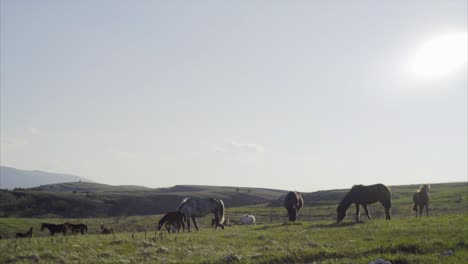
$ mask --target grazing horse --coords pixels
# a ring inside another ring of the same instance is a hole
[[[344,198],[337,208],[337,223],[341,222],[344,218],[346,216],[346,212],[350,205],[354,203],[356,208],[356,222],[360,221],[359,220],[359,216],[360,206],[362,205],[368,218],[371,219],[367,206],[369,204],[380,202],[383,206],[385,208],[386,220],[390,220],[391,196],[391,192],[389,188],[382,184],[369,185],[371,186],[357,185],[353,186],[346,196]]]
[[[19,233],[21,232],[16,233],[16,238],[25,238],[29,237],[30,239],[32,236],[33,230],[32,226],[26,233]]]
[[[256,218],[252,215],[244,215],[244,216],[240,218],[240,223],[243,225],[251,225],[256,223]]]
[[[413,208],[413,212],[414,210],[417,218],[418,212],[418,206],[419,208],[419,212],[421,218],[423,216],[422,215],[424,207],[426,208],[426,213],[428,217],[429,215],[429,208],[428,210],[429,198],[430,194],[429,193],[430,185],[424,184],[413,194],[413,201],[414,203]]]
[[[215,227],[216,231],[220,226],[223,230],[224,228],[223,224],[225,217],[225,209],[223,201],[219,199],[209,198],[185,198],[179,206],[177,211],[181,212],[185,215],[189,232],[191,231],[190,222],[191,218],[193,222],[197,231],[199,231],[199,229],[196,221],[196,217],[203,217],[210,213],[214,213],[215,223]]]
[[[84,233],[88,231],[87,225],[83,224],[82,223],[78,224],[65,223],[68,229],[72,231],[72,233],[80,233],[84,235]]]
[[[289,218],[289,221],[296,221],[299,210],[303,207],[304,203],[301,193],[297,192],[292,192],[291,190],[286,196],[283,204],[284,206],[287,210],[287,214]]]
[[[169,234],[170,233],[171,225],[174,229],[175,228],[177,224],[177,230],[176,230],[178,233],[181,227],[183,228],[183,232],[185,232],[185,224],[184,226],[185,217],[183,213],[177,211],[175,212],[169,212],[164,215],[160,220],[158,223],[158,230],[162,230],[161,229],[165,224],[165,226],[167,230]]]
[[[62,224],[54,224],[42,223],[41,229],[41,233],[46,227],[50,232],[52,237],[53,236],[56,234],[54,233],[63,233],[64,237],[66,234],[68,229],[66,225]]]
[[[101,234],[113,234],[114,232],[112,228],[108,228],[103,225],[101,225]]]

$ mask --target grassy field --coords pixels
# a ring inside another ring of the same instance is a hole
[[[434,184],[431,190],[431,217],[415,218],[411,208],[411,195],[417,186],[392,186],[393,200],[392,221],[383,221],[383,208],[378,204],[370,206],[371,214],[376,218],[370,221],[362,217],[363,223],[353,223],[354,205],[349,209],[347,218],[339,225],[335,224],[337,200],[344,195],[345,190],[336,190],[304,194],[306,205],[300,213],[297,224],[285,224],[285,210],[277,200],[261,204],[230,208],[226,209],[226,217],[234,223],[243,215],[248,213],[256,216],[258,223],[254,226],[246,226],[234,225],[223,230],[215,231],[210,228],[211,215],[198,220],[202,228],[200,232],[169,234],[156,231],[156,224],[162,215],[108,217],[104,218],[0,218],[0,263],[28,263],[37,261],[44,263],[224,263],[236,262],[249,263],[366,263],[381,258],[397,263],[466,263],[468,259],[468,191],[466,183]],[[66,221],[86,223],[89,227],[89,234],[50,237],[47,231],[40,232],[41,222],[62,223]],[[16,232],[24,232],[33,226],[35,236],[31,239],[13,239]],[[116,230],[114,235],[99,235],[99,228],[101,223]],[[448,250],[453,250],[454,256],[444,256],[440,254]]]
[[[69,263],[216,263],[224,262],[261,263],[356,263],[368,263],[373,260],[381,258],[397,263],[465,263],[468,259],[468,219],[466,213],[425,218],[399,218],[388,221],[378,219],[356,224],[350,221],[337,225],[328,221],[298,222],[294,224],[259,224],[252,226],[234,226],[221,230],[204,229],[200,232],[171,234],[154,232],[118,233],[114,235],[79,235],[51,237],[38,237],[18,240],[10,239],[0,241],[0,263],[28,263],[36,261],[42,262]],[[454,256],[444,256],[440,254],[448,250],[454,251]]]

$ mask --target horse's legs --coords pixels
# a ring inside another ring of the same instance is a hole
[[[429,211],[428,204],[426,204],[426,210],[427,218],[429,215]]]
[[[425,205],[420,205],[419,208],[419,213],[420,217],[422,217],[424,206]]]
[[[191,230],[190,217],[187,217],[186,220],[187,224],[188,232],[191,232]]]
[[[197,231],[199,231],[199,228],[196,221],[195,217],[193,215],[192,220],[193,222]]]
[[[390,212],[390,208],[385,208],[386,220],[391,220]]]
[[[363,204],[363,207],[365,211],[366,215],[370,221],[371,218],[368,210],[368,209],[367,205]]]
[[[181,224],[178,222],[177,221],[178,226],[177,233],[179,233],[181,228]]]
[[[185,226],[184,221],[179,219],[178,223],[179,221],[179,230],[181,225],[182,228],[184,233],[185,231]]]
[[[356,222],[359,222],[360,208],[360,204],[356,203],[355,204],[356,210],[356,214],[355,219],[356,217]]]

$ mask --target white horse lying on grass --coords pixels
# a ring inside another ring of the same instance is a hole
[[[240,223],[243,225],[250,225],[255,224],[256,220],[254,216],[252,215],[244,215],[244,216],[240,218]]]

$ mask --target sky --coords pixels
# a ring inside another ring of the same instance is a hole
[[[355,184],[383,183],[388,185],[467,181],[468,154],[467,37],[468,5],[466,0],[442,1],[257,1],[124,1],[112,0],[90,1],[49,1],[1,0],[0,23],[0,101],[0,165],[30,170],[40,170],[75,174],[102,183],[117,185],[127,184],[160,187],[186,184],[262,187],[306,192],[334,188],[348,188]]]

